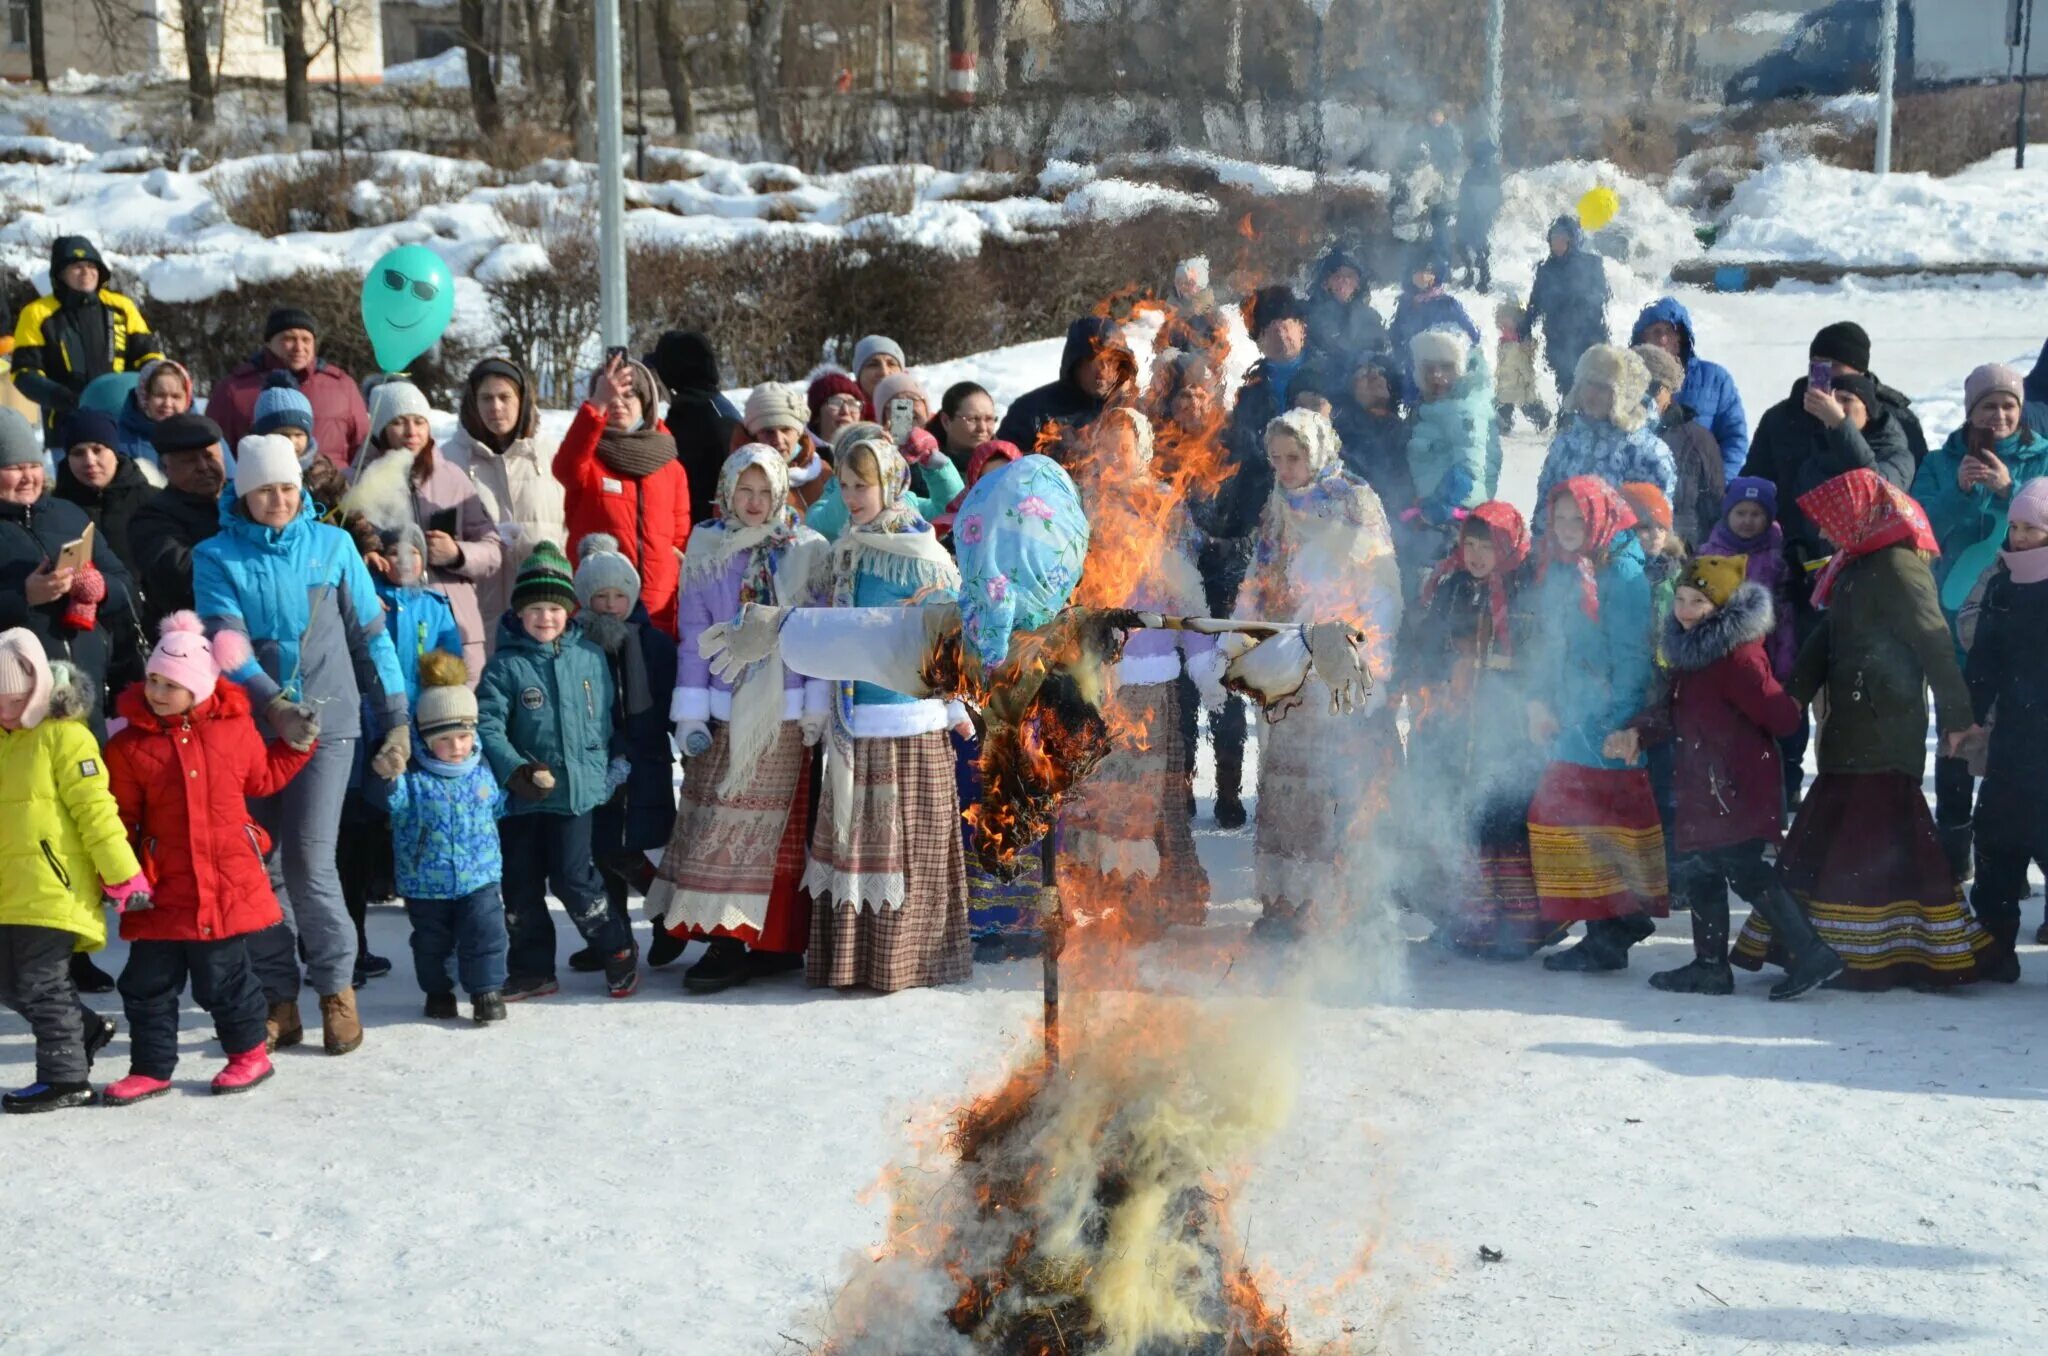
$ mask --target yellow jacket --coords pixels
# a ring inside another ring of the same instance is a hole
[[[57,928],[77,934],[79,951],[100,949],[107,940],[100,884],[127,882],[142,870],[118,814],[99,746],[82,720],[52,715],[31,729],[0,730],[0,880],[0,924]]]
[[[97,307],[89,304],[67,309],[56,295],[43,295],[22,308],[17,320],[12,370],[16,386],[52,416],[76,402],[76,397],[92,379],[105,373],[137,370],[147,361],[164,355],[135,301],[104,286],[96,292]],[[90,341],[80,326],[105,326],[106,333]],[[89,361],[96,356],[109,365],[103,367]]]

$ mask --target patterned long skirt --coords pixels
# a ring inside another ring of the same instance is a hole
[[[762,756],[746,786],[723,798],[717,792],[731,762],[729,725],[717,721],[710,750],[686,763],[679,812],[657,876],[647,895],[647,911],[668,933],[687,938],[733,937],[760,951],[799,955],[807,948],[811,910],[801,892],[806,863],[805,810],[813,760],[796,723],[784,722],[776,740]]]
[[[1544,919],[1534,874],[1527,819],[1529,802],[1525,795],[1495,796],[1475,817],[1471,854],[1463,864],[1452,916],[1446,925],[1446,940],[1456,949],[1492,959],[1523,960],[1558,937],[1561,925]]]
[[[1115,699],[1123,719],[1139,730],[1143,741],[1120,737],[1115,748],[1072,793],[1061,815],[1059,867],[1060,892],[1076,923],[1086,925],[1090,915],[1118,915],[1133,936],[1152,936],[1171,924],[1201,926],[1207,915],[1210,884],[1198,857],[1189,814],[1191,787],[1180,720],[1181,695],[1177,681],[1124,687]]]
[[[1260,725],[1258,798],[1255,826],[1255,889],[1268,917],[1295,918],[1316,907],[1325,916],[1348,914],[1352,854],[1367,852],[1401,760],[1398,730],[1390,712],[1331,714],[1328,689],[1313,677],[1305,684],[1298,701],[1278,722]]]
[[[1669,889],[1661,824],[1647,772],[1641,769],[1601,769],[1555,760],[1546,768],[1527,813],[1531,861],[1542,919],[1555,924],[1639,916],[1668,917]]]
[[[1019,949],[1027,949],[1043,935],[1038,909],[1041,877],[1039,845],[1035,843],[1019,851],[1019,875],[1007,882],[980,866],[975,828],[963,816],[960,824],[969,894],[969,929],[976,943],[1007,943]],[[980,744],[954,735],[949,736],[955,753],[956,789],[963,810],[981,799],[983,787],[979,769]]]
[[[1948,988],[1978,979],[1978,955],[1991,944],[1990,937],[1963,904],[1961,890],[1942,849],[1918,779],[1908,773],[1822,773],[1807,792],[1778,858],[1783,883],[1806,910],[1818,934],[1842,956],[1847,968],[1833,986],[1874,992],[1901,985]],[[1752,971],[1773,960],[1771,930],[1753,915],[1740,933],[1730,962]]]
[[[866,987],[881,992],[963,981],[972,971],[964,855],[960,833],[953,750],[944,731],[911,736],[853,740],[853,804],[846,845],[836,846],[830,780],[819,813],[803,887],[812,900],[812,934],[806,969],[809,984],[832,987]]]

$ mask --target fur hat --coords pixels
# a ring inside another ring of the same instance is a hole
[[[459,656],[437,649],[420,657],[418,666],[420,692],[415,704],[414,718],[422,741],[429,741],[437,734],[476,728],[479,717],[478,701],[468,685],[467,666]]]
[[[811,416],[804,391],[793,385],[775,382],[764,382],[753,388],[746,400],[743,421],[748,432],[755,434],[774,429],[803,429]]]
[[[164,617],[159,625],[161,636],[146,665],[146,674],[160,676],[178,685],[202,701],[211,696],[221,676],[240,668],[252,656],[248,641],[240,632],[223,629],[210,644],[198,614],[183,609]]]
[[[22,729],[35,728],[48,713],[53,683],[51,670],[40,641],[33,632],[25,628],[14,628],[0,633],[0,696],[29,698],[21,718]]]
[[[1608,421],[1626,431],[1633,431],[1648,422],[1648,412],[1644,404],[1650,384],[1649,370],[1635,353],[1628,349],[1603,344],[1589,347],[1577,362],[1569,403],[1572,409],[1580,410],[1579,389],[1587,385],[1606,385],[1614,392],[1613,407]]]
[[[871,334],[860,339],[856,344],[853,356],[852,369],[856,378],[868,361],[877,356],[891,356],[901,366],[908,366],[903,348],[894,340],[886,336]]]
[[[1621,496],[1635,513],[1639,523],[1646,522],[1653,523],[1669,532],[1673,526],[1673,510],[1668,498],[1657,484],[1647,482],[1626,482],[1619,487]]]
[[[244,498],[261,487],[277,484],[300,484],[303,471],[298,454],[289,440],[278,434],[252,435],[243,438],[237,447],[234,481],[237,496]]]
[[[630,599],[637,599],[641,590],[640,576],[631,561],[621,553],[616,539],[606,534],[594,533],[582,537],[578,545],[579,564],[573,576],[574,594],[579,606],[587,607],[598,592],[614,589],[623,593]]]
[[[1973,413],[1982,400],[1996,394],[2009,394],[2025,405],[2024,378],[2017,370],[2004,364],[1993,363],[1980,366],[1970,373],[1965,382],[1966,411]]]
[[[1684,364],[1674,355],[1657,345],[1641,344],[1630,349],[1643,363],[1649,375],[1652,387],[1671,393],[1675,397],[1686,381]]]
[[[559,547],[550,541],[544,540],[537,544],[519,569],[510,599],[511,609],[515,612],[539,603],[554,603],[573,609],[578,603],[571,567]]]
[[[1288,286],[1274,285],[1258,289],[1244,308],[1244,318],[1251,336],[1255,342],[1271,325],[1287,320],[1307,321],[1306,307]]]
[[[1815,334],[1808,353],[1811,360],[1839,362],[1860,372],[1868,372],[1871,355],[1871,338],[1858,323],[1844,321],[1826,326]]]
[[[1734,507],[1744,502],[1754,502],[1763,506],[1772,521],[1777,519],[1778,497],[1776,484],[1768,478],[1741,476],[1730,482],[1724,495],[1721,508],[1721,516],[1724,520]]]
[[[1410,351],[1416,368],[1431,364],[1449,365],[1461,373],[1465,370],[1471,347],[1469,339],[1461,331],[1445,328],[1434,328],[1417,333],[1410,341]]]
[[[1700,556],[1690,562],[1679,581],[1680,586],[1691,588],[1703,594],[1718,608],[1726,606],[1733,594],[1747,582],[1748,558],[1743,556]]]

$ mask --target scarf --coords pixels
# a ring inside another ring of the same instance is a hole
[[[1043,455],[1034,455],[983,473],[961,503],[954,534],[962,578],[960,603],[964,643],[980,658],[984,672],[991,672],[1007,658],[1013,633],[1047,625],[1067,604],[1084,571],[1091,527],[1075,485],[1060,465]]]
[[[417,740],[419,746],[413,756],[423,769],[432,775],[446,779],[454,779],[464,777],[477,767],[482,757],[481,741],[477,742],[470,755],[461,762],[449,762],[435,758],[428,750],[424,740]]]
[[[1577,504],[1585,523],[1585,542],[1577,552],[1568,552],[1558,546],[1555,530],[1545,534],[1543,553],[1539,565],[1539,580],[1553,564],[1573,564],[1579,576],[1581,609],[1588,618],[1598,621],[1600,614],[1596,573],[1618,535],[1636,524],[1635,514],[1607,481],[1593,476],[1576,476],[1553,489],[1546,511],[1562,497],[1569,497]]]
[[[1247,584],[1255,618],[1274,621],[1302,620],[1311,605],[1362,624],[1365,583],[1360,573],[1393,558],[1391,531],[1378,496],[1363,482],[1349,475],[1340,464],[1338,436],[1325,415],[1297,408],[1277,418],[1267,425],[1267,436],[1284,431],[1308,451],[1313,480],[1305,488],[1289,491],[1276,484],[1260,517]]]
[[[1495,651],[1505,659],[1513,659],[1512,631],[1509,622],[1509,579],[1526,562],[1531,548],[1530,534],[1523,516],[1507,501],[1494,500],[1475,507],[1468,516],[1467,524],[1475,520],[1485,524],[1496,552],[1496,565],[1486,580]],[[1422,585],[1420,600],[1425,609],[1431,605],[1441,585],[1455,573],[1470,573],[1464,557],[1464,531],[1460,533],[1458,544]]]
[[[2000,557],[2016,584],[2034,584],[2048,581],[2048,548],[2037,548],[2024,551],[2001,550]]]
[[[677,460],[678,452],[674,439],[663,425],[656,421],[652,426],[633,430],[619,430],[607,425],[600,433],[596,450],[599,461],[608,469],[625,478],[644,479]]]
[[[1908,544],[1918,550],[1938,553],[1938,543],[1924,510],[1915,500],[1870,469],[1861,468],[1836,476],[1798,498],[1798,506],[1836,548],[1815,582],[1812,601],[1816,607],[1827,607],[1842,571],[1853,561],[1893,545]]]

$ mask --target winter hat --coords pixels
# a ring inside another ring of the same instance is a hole
[[[579,606],[587,607],[596,593],[609,589],[619,590],[630,599],[637,599],[641,590],[641,579],[632,562],[620,552],[618,540],[607,534],[593,533],[583,537],[578,544],[579,563],[572,578],[575,598]]]
[[[1287,320],[1307,321],[1307,309],[1288,286],[1275,285],[1258,289],[1244,308],[1244,317],[1252,338],[1256,341],[1271,325]]]
[[[802,391],[794,385],[765,381],[751,390],[746,402],[743,421],[750,434],[775,429],[804,429],[811,413]]]
[[[1677,357],[1656,345],[1642,344],[1633,347],[1631,351],[1641,360],[1648,371],[1653,389],[1661,389],[1675,396],[1685,383],[1685,367]]]
[[[1668,498],[1659,486],[1650,482],[1625,482],[1620,487],[1620,494],[1634,512],[1639,523],[1650,522],[1670,532],[1673,525],[1673,510]]]
[[[2007,365],[1994,363],[1980,366],[1970,373],[1965,384],[1966,410],[1972,414],[1983,400],[1995,394],[2010,394],[2021,403],[2025,404],[2024,379],[2017,370]]]
[[[67,453],[71,448],[86,444],[97,444],[113,449],[119,449],[117,421],[111,416],[98,411],[80,409],[72,412],[64,421],[62,427],[62,447]]]
[[[668,398],[668,389],[657,379],[653,370],[644,363],[628,360],[626,365],[632,389],[643,406],[642,421],[638,428],[651,430],[660,417]],[[589,390],[593,390],[600,373],[592,372]]]
[[[216,423],[206,416],[188,411],[159,420],[152,426],[150,436],[152,445],[160,457],[180,452],[204,450],[224,443],[224,433]]]
[[[1210,263],[1206,256],[1194,256],[1181,262],[1175,270],[1176,278],[1186,280],[1190,290],[1198,293],[1209,289],[1211,281]]]
[[[313,407],[289,372],[277,371],[272,373],[254,405],[251,432],[266,435],[289,427],[303,432],[311,440],[314,428]]]
[[[467,667],[459,656],[436,649],[420,657],[418,668],[420,691],[415,704],[414,717],[422,741],[431,740],[436,734],[475,729],[479,719],[479,707],[474,692],[469,688]]]
[[[885,418],[889,402],[900,396],[908,396],[923,400],[929,409],[931,402],[918,377],[913,373],[907,371],[894,374],[878,383],[872,395],[872,403],[877,415]]]
[[[1741,476],[1730,482],[1724,495],[1721,508],[1721,516],[1724,520],[1735,506],[1747,502],[1760,503],[1774,522],[1778,517],[1778,492],[1774,481],[1761,477]]]
[[[715,394],[720,388],[719,363],[711,341],[700,332],[669,330],[660,336],[653,351],[643,358],[644,365],[657,375],[668,390],[676,393]]]
[[[1810,360],[1838,362],[1861,372],[1868,371],[1871,354],[1871,340],[1868,334],[1860,325],[1845,321],[1826,326],[1817,332],[1810,346],[1809,353]]]
[[[163,618],[159,625],[161,636],[147,663],[146,674],[161,676],[203,700],[210,697],[222,675],[239,669],[252,656],[248,640],[239,632],[225,629],[209,644],[199,615],[182,609]]]
[[[281,333],[290,330],[304,330],[318,337],[319,327],[315,317],[305,309],[293,307],[280,307],[272,310],[266,320],[263,339],[266,343]]]
[[[514,612],[538,603],[556,603],[572,610],[578,603],[572,571],[565,556],[553,542],[542,540],[519,568],[509,604]]]
[[[1832,389],[1835,394],[1852,396],[1873,416],[1879,412],[1878,383],[1866,374],[1853,374],[1834,377],[1832,381]]]
[[[1412,338],[1409,345],[1416,368],[1431,364],[1446,364],[1460,372],[1464,372],[1471,346],[1469,339],[1460,331],[1443,328],[1424,330]]]
[[[857,382],[845,373],[834,370],[820,375],[810,383],[807,393],[807,402],[813,424],[826,402],[838,396],[850,396],[858,401],[864,401],[865,397]]]
[[[289,440],[280,435],[252,435],[243,438],[237,446],[234,480],[237,497],[245,498],[262,486],[278,484],[300,484],[303,469],[296,450]]]
[[[2048,477],[2037,477],[2019,489],[2010,501],[2008,520],[2048,531]]]
[[[158,372],[168,371],[176,375],[183,382],[188,403],[193,393],[193,382],[189,370],[176,361],[164,357],[145,362],[137,371],[137,396],[148,390]]]
[[[369,400],[370,445],[380,445],[382,436],[391,423],[403,416],[431,417],[431,405],[421,390],[413,383],[400,379],[392,379],[376,387]]]
[[[14,628],[0,633],[0,696],[29,698],[21,718],[22,729],[35,728],[48,712],[53,683],[51,671],[40,641],[33,632],[25,628]]]
[[[873,357],[884,355],[893,357],[899,365],[907,366],[907,360],[901,346],[893,339],[880,335],[868,335],[858,341],[854,351],[852,369],[856,376]]]
[[[1733,594],[1747,582],[1748,557],[1744,556],[1700,556],[1691,561],[1680,581],[1681,586],[1692,588],[1703,594],[1718,608],[1726,606]]]
[[[419,572],[412,582],[424,584],[429,564],[424,533],[417,522],[408,522],[398,529],[377,532],[374,545],[382,552],[396,560],[401,553],[410,552],[417,562]],[[368,549],[368,542],[359,542],[359,549]]]
[[[35,429],[24,416],[10,408],[0,407],[0,467],[28,464],[43,464],[43,450]]]

